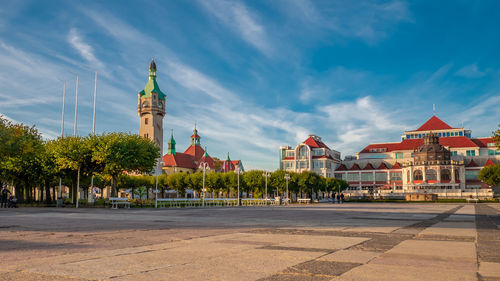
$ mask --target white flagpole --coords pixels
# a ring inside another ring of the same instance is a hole
[[[76,138],[77,128],[77,121],[78,103],[78,83],[79,79],[77,74],[76,79],[76,94],[75,109],[74,128],[74,135]],[[79,202],[79,179],[80,167],[78,170],[78,178],[76,196],[76,208],[78,208]]]
[[[94,137],[95,135],[95,131],[96,113],[96,103],[97,85],[97,70],[95,73],[94,98],[93,107],[93,124],[92,133]],[[92,203],[94,200],[94,196],[93,185],[94,175],[92,175],[91,182],[90,192],[88,200],[89,203]]]
[[[66,86],[66,82],[64,82],[63,91],[62,110],[61,129],[61,138],[65,137],[64,136],[64,122],[65,106]],[[59,186],[57,202],[57,207],[62,207],[62,179],[60,176],[59,181]]]

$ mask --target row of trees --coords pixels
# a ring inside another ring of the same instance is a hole
[[[112,187],[112,193],[116,195],[118,177],[125,172],[150,173],[160,155],[158,147],[151,141],[136,135],[121,133],[115,133],[81,137],[65,137],[45,142],[36,128],[10,122],[0,116],[0,186],[7,184],[15,188],[16,195],[21,202],[34,200],[36,188],[42,191],[42,198],[48,202],[54,200],[57,193],[56,188],[61,180],[63,185],[70,187],[70,198],[76,198],[77,191],[76,187],[80,181],[82,186],[90,186],[91,175],[96,175],[97,184],[109,182]]]
[[[312,193],[318,194],[318,192],[337,192],[348,188],[348,183],[340,179],[321,177],[315,173],[306,171],[301,173],[286,172],[282,170],[278,170],[269,174],[267,185],[267,192],[269,196],[286,192],[286,185],[285,174],[289,174],[288,188],[290,193],[294,193],[302,196],[311,197]],[[161,195],[165,194],[165,190],[175,190],[183,197],[189,188],[199,194],[202,192],[203,184],[203,172],[198,172],[189,174],[185,173],[180,173],[168,175],[164,174],[158,177],[158,188]],[[238,178],[236,173],[220,173],[212,172],[206,174],[205,181],[206,192],[218,194],[224,197],[237,197]],[[265,171],[259,170],[252,170],[240,175],[240,192],[244,193],[254,198],[265,198],[265,193],[266,179],[264,175]],[[145,187],[149,190],[153,190],[156,186],[156,176],[139,176],[121,175],[118,179],[118,188],[123,190],[128,188],[133,195],[136,188]]]

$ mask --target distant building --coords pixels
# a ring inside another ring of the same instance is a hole
[[[191,139],[190,146],[182,153],[176,151],[176,142],[172,134],[168,144],[168,148],[167,152],[163,157],[164,166],[163,167],[163,171],[168,174],[179,173],[179,172],[190,173],[203,170],[203,166],[206,165],[205,167],[206,171],[226,172],[235,170],[235,167],[239,166],[241,171],[243,170],[243,166],[240,160],[231,161],[229,158],[229,153],[226,161],[222,161],[211,157],[206,150],[201,147],[201,138],[198,133],[196,126],[192,133],[194,134],[189,138]]]
[[[453,128],[434,115],[415,131],[408,131],[403,134],[401,142],[370,144],[357,154],[357,159],[345,159],[335,172],[335,177],[344,179],[349,183],[352,193],[375,193],[385,190],[393,192],[428,192],[437,193],[441,196],[452,193],[457,194],[477,189],[484,189],[484,195],[489,186],[478,180],[479,171],[484,167],[500,162],[500,152],[497,148],[492,138],[471,138],[471,131],[460,128]]]
[[[306,171],[311,171],[325,177],[333,177],[335,170],[341,161],[340,156],[340,152],[331,149],[323,142],[321,138],[315,135],[310,135],[305,141],[299,144],[294,148],[287,146],[280,147],[280,169],[287,171],[299,172]]]

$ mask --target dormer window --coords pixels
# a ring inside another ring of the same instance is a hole
[[[147,102],[143,102],[142,105],[142,107],[147,107],[148,105],[148,103]]]

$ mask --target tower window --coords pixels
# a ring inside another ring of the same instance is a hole
[[[148,125],[148,118],[145,118],[145,123],[144,121],[145,125]]]
[[[146,138],[149,138],[149,135],[148,134],[144,134],[145,139]]]

